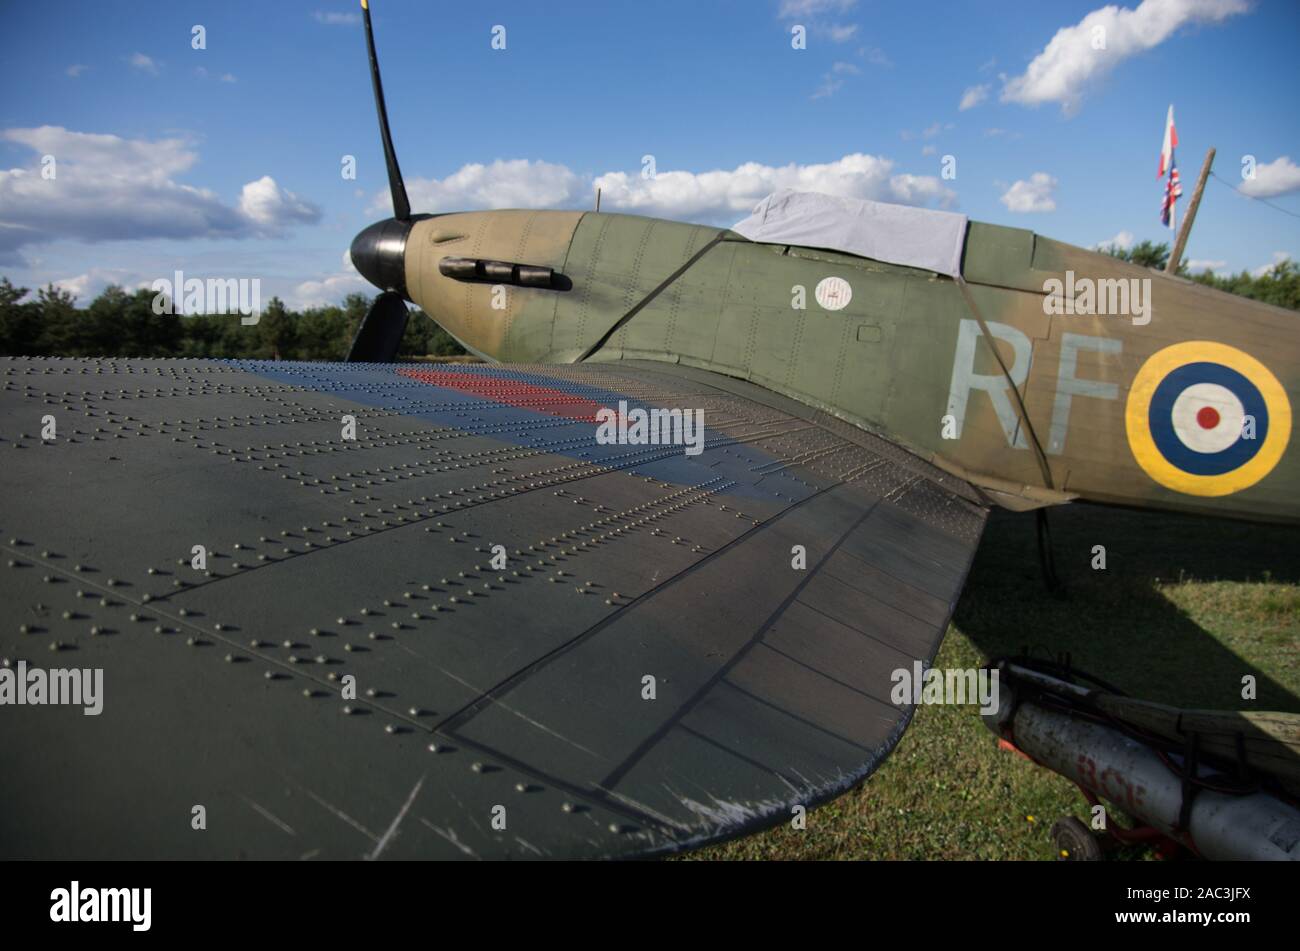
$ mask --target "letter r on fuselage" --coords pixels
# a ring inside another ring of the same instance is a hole
[[[978,340],[982,333],[978,320],[961,319],[952,373],[947,412],[955,418],[958,437],[962,434],[970,391],[981,390],[987,393],[1010,446],[1017,448],[1029,448],[1024,435],[1020,432],[1018,416],[1007,391],[1010,385],[1023,386],[1028,374],[1031,360],[1031,342],[1026,334],[1012,326],[994,321],[985,322],[992,336],[1011,345],[1014,359],[1008,368],[1011,384],[998,366],[995,373],[983,374],[974,372]]]

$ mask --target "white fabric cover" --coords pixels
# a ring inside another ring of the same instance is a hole
[[[762,200],[751,215],[730,229],[755,242],[791,245],[839,251],[892,264],[925,269],[956,278],[959,274],[968,218],[962,214],[866,200],[837,197],[820,193],[781,189]]]

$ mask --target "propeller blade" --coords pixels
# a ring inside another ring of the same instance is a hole
[[[372,80],[394,211],[393,217],[400,221],[410,219],[410,205],[394,149],[388,120],[374,41],[368,0],[361,0]]]
[[[346,362],[393,362],[398,351],[407,322],[409,314],[402,296],[396,292],[386,291],[376,296],[359,327],[346,358]]]

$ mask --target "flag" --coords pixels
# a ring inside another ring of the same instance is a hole
[[[1172,103],[1169,107],[1159,163],[1158,177],[1168,174],[1161,210],[1161,221],[1164,226],[1171,227],[1176,201],[1182,194],[1180,178],[1177,170],[1174,150],[1178,143]]]
[[[1173,107],[1171,103],[1168,110],[1167,119],[1159,163],[1157,177],[1163,177],[1173,162],[1174,150],[1178,143],[1178,139],[1175,124]]]
[[[1161,223],[1167,227],[1171,226],[1171,217],[1176,201],[1182,194],[1180,178],[1172,153],[1169,160],[1169,175],[1166,186],[1161,212]]]

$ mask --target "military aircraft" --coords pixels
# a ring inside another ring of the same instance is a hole
[[[0,409],[5,670],[36,668],[103,671],[100,712],[33,701],[0,714],[7,778],[0,784],[1,852],[10,857],[611,857],[668,854],[776,824],[860,784],[895,747],[915,707],[891,702],[891,672],[934,660],[992,506],[1028,510],[1082,500],[1294,523],[1300,520],[1300,461],[1287,451],[1299,369],[1292,314],[1020,230],[971,221],[954,213],[780,192],[731,229],[602,212],[518,210],[412,215],[389,129],[368,4],[361,5],[394,214],[359,233],[350,252],[358,270],[381,290],[343,362],[5,359]],[[482,365],[394,364],[410,301],[485,361]]]

